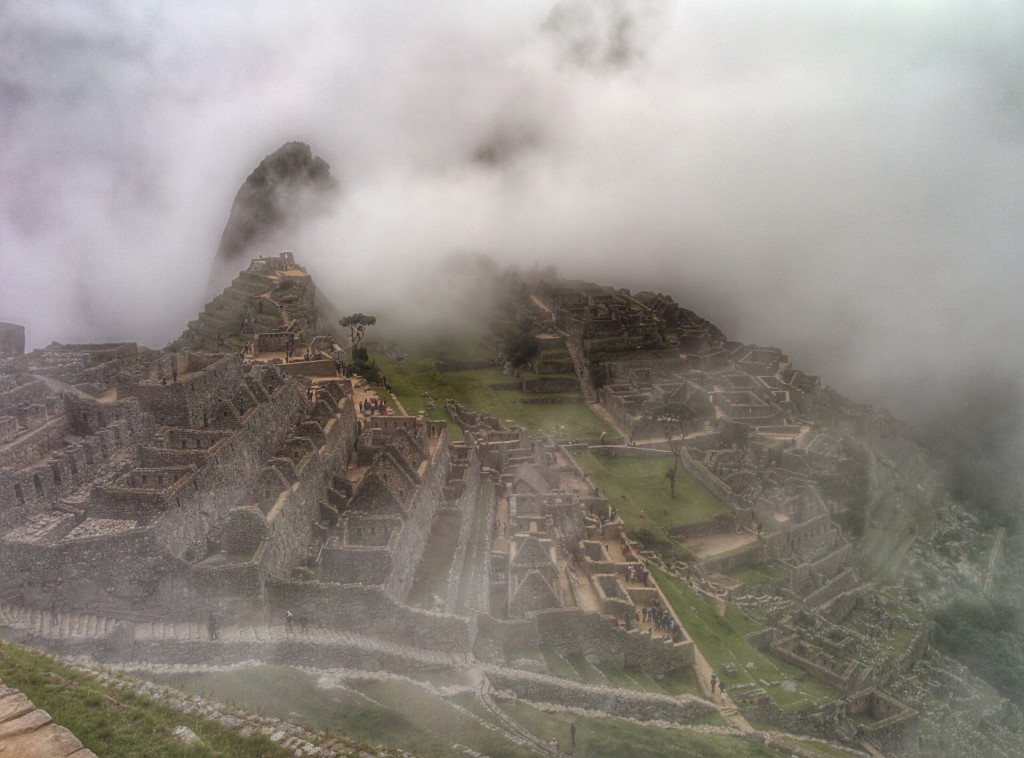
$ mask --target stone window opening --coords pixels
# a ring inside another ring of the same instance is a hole
[[[41,475],[37,473],[33,476],[33,480],[36,493],[38,497],[42,497],[44,493]]]
[[[59,486],[62,484],[62,477],[60,469],[57,464],[52,464],[51,467],[55,484]]]
[[[15,495],[20,506],[21,505],[25,505],[25,500],[23,490],[21,484],[15,484],[14,489]]]
[[[77,477],[78,473],[77,464],[75,458],[71,456],[70,461],[70,466],[73,477]]]

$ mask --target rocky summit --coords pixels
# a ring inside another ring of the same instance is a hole
[[[331,174],[330,165],[320,157],[314,155],[310,145],[297,141],[286,143],[273,153],[265,157],[243,183],[235,197],[217,252],[217,261],[236,268],[276,231],[306,214],[321,200],[337,191],[339,183]]]

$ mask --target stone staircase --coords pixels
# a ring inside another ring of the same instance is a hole
[[[585,352],[579,338],[565,334],[565,345],[573,361],[580,384],[581,391],[587,403],[596,403],[598,399],[597,392],[593,385]]]
[[[370,655],[385,655],[418,664],[444,668],[460,668],[474,663],[471,654],[427,649],[340,629],[311,625],[305,633],[296,622],[290,632],[284,624],[239,624],[220,627],[217,640],[209,640],[205,623],[158,618],[117,618],[86,613],[62,613],[58,624],[52,624],[49,611],[0,603],[0,626],[31,635],[39,642],[55,641],[81,642],[106,639],[120,622],[131,623],[136,645],[157,642],[195,643],[210,646],[211,653],[215,653],[218,646],[244,645],[248,647],[264,645],[273,646],[289,643],[348,649],[354,652]]]

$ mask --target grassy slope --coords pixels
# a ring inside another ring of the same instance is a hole
[[[51,657],[10,644],[0,643],[0,681],[25,693],[37,707],[48,712],[55,722],[71,730],[83,745],[104,758],[136,758],[141,755],[188,758],[251,758],[260,757],[273,758],[289,756],[290,752],[262,736],[242,737],[231,729],[192,714],[187,714],[137,695],[100,684],[88,676],[68,668]],[[179,725],[187,726],[199,735],[203,744],[187,746],[171,736],[172,730]]]

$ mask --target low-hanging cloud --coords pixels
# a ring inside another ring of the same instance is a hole
[[[208,294],[202,291],[234,193],[259,160],[289,139],[304,140],[329,162],[345,188],[331,212],[278,236],[277,244],[294,250],[344,311],[404,305],[431,308],[421,292],[445,299],[444,282],[459,279],[439,263],[454,253],[483,253],[501,264],[554,265],[565,275],[670,293],[738,339],[782,346],[799,365],[860,400],[881,401],[913,416],[939,391],[957,392],[980,369],[1000,375],[1020,374],[1022,243],[1024,224],[1024,10],[1019,3],[808,3],[533,0],[514,4],[309,2],[271,3],[7,3],[0,12],[0,318],[27,324],[30,343],[131,338],[159,346],[176,335]]]

